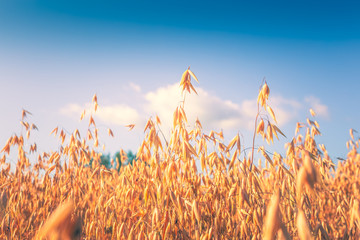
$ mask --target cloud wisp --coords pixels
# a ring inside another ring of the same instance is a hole
[[[229,131],[250,130],[254,129],[254,120],[257,113],[257,104],[256,99],[252,100],[244,100],[239,103],[223,99],[199,87],[197,89],[198,95],[194,94],[187,94],[185,101],[185,109],[190,127],[194,124],[197,118],[201,121],[205,130],[225,130]],[[180,88],[178,84],[171,84],[143,94],[134,94],[134,106],[130,104],[120,104],[100,105],[96,115],[98,119],[107,124],[118,125],[136,124],[140,125],[140,130],[148,117],[158,115],[163,124],[164,131],[170,130],[174,111],[183,99]],[[310,106],[320,117],[329,118],[329,111],[327,106],[321,103],[319,98],[313,97],[308,97],[301,101],[290,99],[277,95],[278,96],[270,96],[269,103],[275,112],[279,128],[295,120],[300,116],[299,112],[304,111],[306,107]],[[83,105],[71,103],[60,109],[60,114],[78,118],[84,109],[88,112],[91,112],[91,104]],[[130,84],[131,88],[134,93],[140,93],[141,90],[139,86]]]
[[[107,105],[99,107],[95,115],[99,120],[106,124],[121,125],[126,125],[132,123],[136,123],[136,124],[140,123],[140,116],[138,111],[134,108],[130,106],[123,104],[114,104],[112,105]],[[93,106],[90,104],[86,104],[82,107],[80,104],[76,104],[72,103],[65,106],[60,109],[60,114],[70,117],[74,118],[79,119],[81,114],[84,110],[88,113],[94,113]]]
[[[239,104],[229,100],[222,99],[215,95],[208,92],[201,88],[197,88],[198,95],[193,94],[186,96],[186,101],[185,108],[188,118],[190,124],[195,122],[197,117],[209,129],[237,130],[241,129],[252,130],[254,126],[254,120],[257,113],[257,104],[256,100],[244,100]],[[173,112],[182,99],[179,89],[177,84],[173,84],[158,89],[145,95],[147,108],[152,113],[157,113],[160,118],[167,122],[171,122]],[[303,109],[304,105],[302,102],[291,99],[287,99],[281,96],[271,96],[269,102],[275,112],[278,124],[281,127],[294,120],[298,117],[299,111]]]
[[[305,98],[305,102],[312,108],[319,117],[324,117],[322,118],[328,119],[330,118],[329,107],[322,103],[321,102],[319,98],[313,96],[309,96]]]

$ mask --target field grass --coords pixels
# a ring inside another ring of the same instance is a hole
[[[283,141],[281,130],[276,126],[276,115],[267,102],[270,91],[265,81],[258,94],[258,114],[254,118],[254,141],[251,156],[243,155],[239,134],[226,144],[222,132],[211,131],[208,135],[203,132],[201,122],[197,120],[193,129],[189,129],[184,108],[185,100],[174,111],[173,126],[170,138],[166,140],[161,133],[161,123],[158,117],[149,120],[145,127],[146,135],[137,153],[138,160],[118,171],[101,167],[98,147],[98,131],[93,116],[81,115],[82,120],[89,119],[88,132],[81,135],[77,129],[70,135],[57,128],[52,132],[63,144],[55,151],[38,153],[36,143],[25,148],[28,135],[37,127],[29,122],[28,112],[23,111],[22,122],[27,134],[11,136],[1,151],[0,173],[0,239],[290,239],[359,239],[360,209],[359,205],[360,177],[359,139],[354,138],[354,131],[350,130],[347,158],[336,166],[329,157],[325,146],[316,143],[315,138],[320,134],[319,125],[315,120],[306,119],[305,123],[297,123],[295,135],[288,144],[285,154],[270,153],[263,147],[255,148],[256,138],[262,138],[270,144],[279,137]],[[197,77],[188,69],[183,74],[180,85],[183,95],[197,93],[190,81]],[[18,151],[18,159],[15,169],[11,170],[7,157],[11,151]],[[36,152],[37,162],[31,162],[28,157]],[[93,99],[94,109],[98,108],[96,95]],[[263,157],[254,160],[257,151]],[[93,167],[87,166],[93,158]],[[127,155],[122,151],[124,161]],[[107,132],[112,135],[110,128]]]

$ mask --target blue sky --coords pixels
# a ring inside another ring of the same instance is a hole
[[[108,126],[114,130],[115,140],[102,135],[107,151],[114,153],[119,147],[136,150],[142,138],[143,125],[147,118],[158,114],[164,122],[164,130],[179,99],[177,85],[183,72],[189,65],[201,82],[193,84],[199,91],[199,97],[189,97],[187,108],[191,117],[199,116],[205,129],[223,130],[229,140],[239,131],[243,134],[245,145],[249,146],[251,133],[251,122],[255,116],[253,105],[263,78],[267,80],[271,90],[270,98],[282,128],[290,141],[297,121],[305,122],[310,106],[318,112],[316,119],[320,124],[322,135],[317,141],[326,145],[331,157],[345,157],[346,151],[345,143],[349,138],[349,128],[360,130],[357,98],[360,87],[360,28],[359,5],[354,1],[224,1],[220,2],[199,1],[0,1],[0,112],[0,144],[4,145],[8,137],[21,131],[19,123],[22,107],[33,113],[30,119],[37,125],[40,131],[32,135],[31,141],[37,141],[40,150],[54,149],[59,142],[48,134],[58,125],[71,132],[77,128],[86,128],[87,122],[79,123],[81,110],[88,107],[93,94],[97,93],[101,111],[97,117],[99,127],[105,132]],[[122,126],[135,122],[138,126],[130,133]],[[282,153],[285,140],[274,148]]]

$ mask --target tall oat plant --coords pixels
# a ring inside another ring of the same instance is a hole
[[[204,133],[198,119],[191,130],[184,110],[186,94],[197,93],[190,80],[198,78],[188,69],[183,73],[180,84],[183,99],[174,112],[170,138],[164,139],[159,118],[149,119],[145,127],[145,136],[136,154],[137,161],[118,170],[107,169],[100,164],[98,129],[93,115],[83,112],[80,119],[88,121],[88,131],[80,134],[77,129],[71,134],[57,127],[50,133],[59,139],[59,149],[49,152],[38,152],[36,143],[30,143],[29,136],[37,127],[28,120],[30,113],[23,109],[21,122],[24,134],[12,135],[2,149],[0,157],[0,239],[203,239],[360,239],[360,169],[359,138],[354,137],[355,131],[350,129],[347,158],[335,166],[324,145],[316,144],[315,137],[320,134],[319,123],[312,118],[297,124],[294,138],[285,137],[277,126],[276,116],[268,101],[270,90],[265,81],[259,90],[252,143],[250,156],[244,156],[239,134],[227,143],[222,132],[212,131],[208,134]],[[285,153],[271,153],[263,147],[255,147],[256,138],[261,138],[271,145],[274,140],[288,141]],[[9,154],[17,151],[16,167],[10,167]],[[112,160],[113,167],[126,159],[126,153],[121,150],[121,159]],[[96,94],[93,98],[94,112],[99,108]],[[108,128],[108,134],[113,136],[113,132]],[[310,109],[311,115],[316,114]]]

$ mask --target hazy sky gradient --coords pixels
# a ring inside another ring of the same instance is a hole
[[[166,98],[166,93],[177,93],[174,84],[179,83],[182,72],[190,65],[201,83],[193,83],[200,90],[203,100],[194,98],[188,105],[190,115],[204,109],[199,115],[204,118],[202,124],[211,129],[218,123],[223,123],[217,130],[223,128],[229,140],[239,131],[244,135],[245,143],[250,142],[250,131],[247,125],[253,113],[251,101],[256,100],[260,84],[265,77],[271,89],[270,97],[284,120],[282,127],[290,142],[297,121],[304,122],[309,115],[308,109],[317,105],[320,111],[316,119],[320,124],[323,135],[317,142],[326,144],[331,157],[345,157],[346,151],[345,143],[349,138],[349,128],[360,130],[359,122],[360,116],[357,100],[360,87],[360,28],[359,5],[354,1],[224,1],[220,2],[195,1],[0,1],[0,112],[0,145],[3,146],[10,135],[21,130],[19,123],[22,107],[34,114],[29,120],[35,123],[41,131],[33,134],[40,149],[47,150],[57,146],[57,141],[48,135],[53,128],[59,125],[71,132],[77,128],[86,128],[87,122],[79,123],[77,109],[86,108],[94,93],[98,94],[100,108],[104,109],[97,124],[106,132],[106,127],[111,127],[117,137],[113,140],[103,137],[107,150],[113,153],[119,148],[136,150],[142,138],[143,123],[150,116],[156,113],[166,118],[171,117],[172,113],[169,109],[180,100]],[[130,133],[122,126],[137,118],[137,127]],[[125,111],[131,118],[127,119],[118,111]],[[281,146],[276,146],[279,152],[283,151],[283,140]]]

